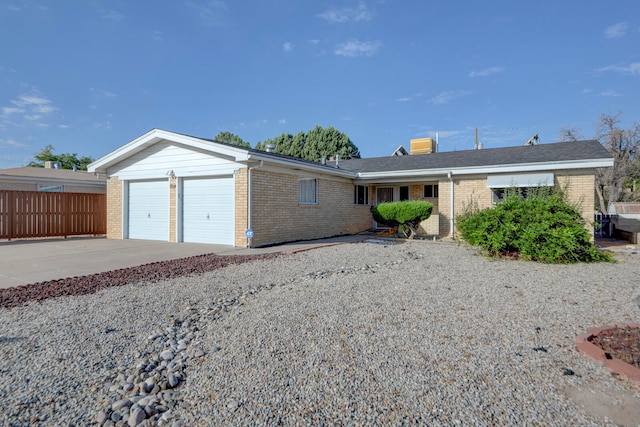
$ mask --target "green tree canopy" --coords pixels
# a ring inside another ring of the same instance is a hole
[[[95,160],[93,157],[88,156],[78,157],[77,153],[70,153],[54,154],[53,152],[55,149],[50,143],[39,152],[35,154],[32,161],[26,166],[37,167],[44,167],[46,161],[58,161],[61,165],[62,169],[73,169],[75,164],[78,170],[87,170],[87,166]]]
[[[284,133],[281,135],[263,142],[258,142],[255,148],[261,150],[266,150],[267,145],[273,144],[274,148],[273,152],[300,158],[312,161],[320,161],[323,156],[332,157],[339,153],[341,158],[360,158],[359,150],[347,135],[330,126],[326,128],[317,126],[307,132],[300,132],[295,135],[288,133]]]
[[[227,131],[223,131],[214,137],[215,142],[216,141],[248,148],[252,147],[250,143],[243,140],[243,139],[236,135]]]

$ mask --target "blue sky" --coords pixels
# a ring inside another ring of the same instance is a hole
[[[476,126],[484,147],[520,145],[538,131],[541,143],[555,142],[562,127],[579,127],[585,137],[593,137],[599,113],[623,112],[623,125],[640,119],[640,3],[636,0],[446,1],[238,0],[78,1],[0,0],[0,168],[23,166],[43,147],[51,143],[58,153],[77,153],[98,158],[155,127],[210,139],[223,130],[234,133],[253,144],[286,132],[306,131],[317,125],[335,127],[349,135],[365,157],[388,156],[401,144],[408,148],[410,138],[440,135],[439,151],[473,149]]]

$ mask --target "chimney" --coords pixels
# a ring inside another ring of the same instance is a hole
[[[273,144],[267,144],[265,148],[267,153],[268,152],[270,153],[274,151],[275,145]]]
[[[326,165],[327,161],[327,157],[326,156],[322,156],[321,159],[321,163],[322,165]]]
[[[436,146],[435,142],[433,138],[419,138],[415,139],[410,139],[410,155],[424,154],[428,154],[436,152]]]

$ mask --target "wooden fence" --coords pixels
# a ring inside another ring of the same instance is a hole
[[[81,235],[91,235],[106,234],[106,194],[100,194],[49,192],[0,190],[0,239],[43,237]]]

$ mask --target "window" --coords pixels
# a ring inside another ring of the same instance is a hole
[[[401,186],[399,189],[399,200],[402,201],[409,200],[409,187],[407,186]]]
[[[534,197],[549,194],[553,191],[553,187],[549,186],[539,186],[534,187],[520,187],[498,188],[492,188],[492,204],[498,204],[503,202],[506,196],[517,195],[525,199],[529,197]]]
[[[299,197],[298,202],[301,204],[317,204],[317,179],[299,179]]]
[[[58,186],[48,185],[38,184],[38,191],[45,192],[63,192],[63,186]]]
[[[357,185],[354,188],[354,204],[359,205],[368,205],[369,203],[369,187],[365,186]]]
[[[427,185],[424,185],[423,196],[425,198],[438,198],[438,184],[431,184]]]

